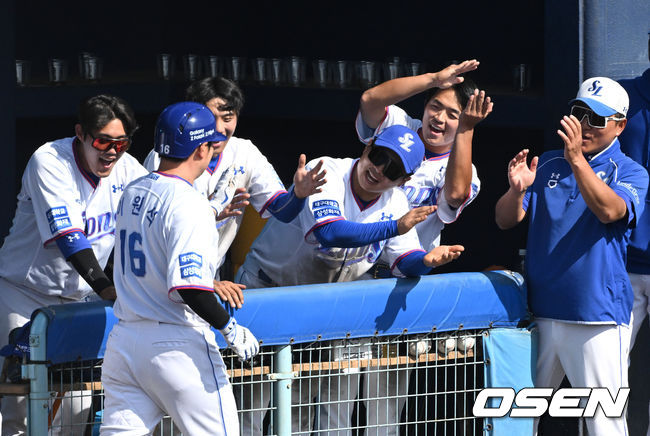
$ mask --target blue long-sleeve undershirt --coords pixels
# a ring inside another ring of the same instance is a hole
[[[401,259],[399,261],[397,265],[401,273],[408,277],[417,277],[428,274],[431,270],[431,268],[425,265],[423,261],[424,256],[428,253],[424,251],[417,250],[408,254]]]
[[[326,247],[335,247],[348,248],[365,246],[375,242],[385,240],[398,235],[397,224],[397,220],[392,220],[369,223],[359,223],[342,219],[327,223],[314,229],[314,234],[320,244]]]
[[[305,203],[305,199],[300,199],[295,195],[293,185],[289,191],[289,192],[278,195],[266,209],[277,219],[286,223],[291,222],[301,211]]]

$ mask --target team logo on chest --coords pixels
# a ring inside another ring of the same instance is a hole
[[[239,168],[235,167],[233,167],[234,173],[234,175],[237,175],[238,173],[243,174],[245,174],[245,171],[243,166],[239,166]]]
[[[552,172],[550,177],[547,183],[547,186],[552,189],[556,187],[560,178],[560,173],[556,173]]]
[[[602,181],[606,183],[608,182],[608,178],[605,172],[604,171],[600,171],[595,174],[602,180]]]

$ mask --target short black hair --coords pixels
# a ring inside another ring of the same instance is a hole
[[[243,107],[244,101],[243,93],[236,83],[228,79],[221,77],[210,77],[198,80],[191,83],[186,90],[185,95],[186,100],[200,103],[205,105],[211,100],[215,98],[223,99],[226,104],[218,109],[225,111],[231,111],[239,116]]]
[[[461,107],[461,111],[465,108],[470,97],[473,93],[477,86],[475,82],[468,77],[464,76],[464,81],[460,83],[456,84],[451,87],[454,91],[457,99],[459,102]],[[424,103],[425,107],[429,102],[438,92],[442,90],[441,88],[435,87],[429,89],[426,94]]]
[[[78,121],[84,134],[89,134],[100,130],[113,120],[118,119],[122,122],[126,135],[130,136],[136,131],[138,127],[133,110],[129,104],[121,98],[115,96],[102,94],[84,99],[80,104],[78,110]]]

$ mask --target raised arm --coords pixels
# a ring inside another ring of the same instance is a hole
[[[486,96],[485,91],[480,91],[476,89],[470,98],[460,117],[454,145],[451,150],[447,166],[443,191],[448,204],[452,207],[456,208],[460,207],[469,195],[472,176],[472,142],[474,127],[491,113],[493,106],[490,96]]]
[[[603,224],[607,224],[617,221],[626,216],[627,208],[625,201],[597,176],[582,153],[582,127],[577,118],[572,116],[564,116],[560,123],[565,131],[559,130],[557,132],[564,142],[564,156],[571,167],[580,191],[585,202],[589,208]]]
[[[360,111],[365,124],[374,129],[378,127],[384,115],[387,106],[395,104],[423,91],[434,87],[447,88],[464,80],[459,75],[477,68],[480,63],[475,60],[467,60],[458,65],[454,64],[438,72],[393,79],[369,89],[362,94],[360,105]]]
[[[523,208],[523,200],[527,189],[535,180],[538,158],[534,156],[529,167],[527,165],[528,149],[524,149],[515,156],[508,164],[508,178],[510,186],[508,190],[498,201],[495,208],[495,219],[499,228],[503,230],[512,228],[523,220],[526,214]]]

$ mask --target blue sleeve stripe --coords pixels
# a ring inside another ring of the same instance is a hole
[[[261,209],[260,209],[259,213],[261,216],[279,195],[287,193],[287,191],[285,190],[281,190],[279,191],[278,191],[268,200],[267,201]]]
[[[59,238],[70,233],[76,232],[80,232],[83,233],[83,230],[82,230],[78,228],[72,228],[66,230],[45,241],[43,245],[44,247],[51,242],[54,241]]]
[[[84,233],[76,229],[75,230],[58,235],[54,239],[56,242],[58,247],[65,259],[67,259],[74,254],[85,249],[92,248]]]
[[[291,222],[302,210],[304,206],[306,198],[300,199],[295,195],[293,185],[287,193],[283,193],[277,196],[273,202],[269,205],[267,210],[277,219],[285,223]]]

